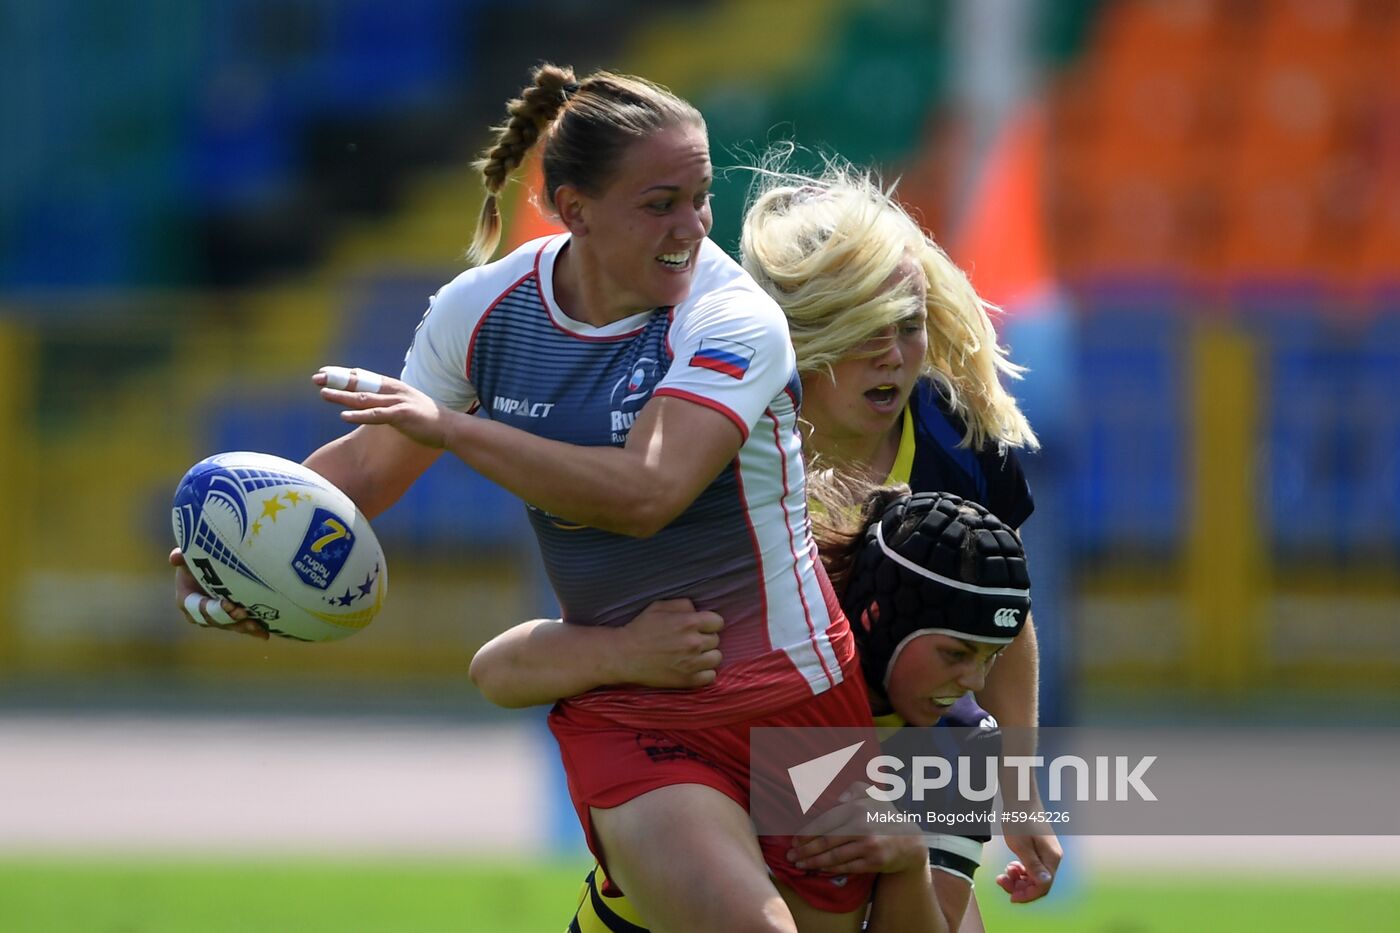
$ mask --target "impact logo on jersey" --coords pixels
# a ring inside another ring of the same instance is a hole
[[[175,539],[191,572],[209,597],[223,597],[245,606],[275,634],[307,642],[341,639],[369,624],[380,608],[387,590],[387,564],[369,523],[344,493],[312,470],[296,463],[261,453],[237,452],[210,457],[191,468],[178,486],[173,502],[172,523]]]
[[[755,354],[754,348],[740,342],[710,338],[701,340],[700,346],[688,362],[690,366],[703,368],[724,374],[738,380],[743,380]]]
[[[533,403],[526,399],[521,399],[497,396],[492,401],[492,411],[497,412],[503,415],[527,418],[547,418],[556,403]]]

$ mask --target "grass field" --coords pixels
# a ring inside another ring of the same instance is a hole
[[[583,867],[582,862],[525,864],[482,862],[318,862],[239,859],[178,863],[134,860],[124,861],[0,861],[0,929],[8,933],[231,933],[235,931],[314,933],[462,933],[557,933],[564,928]],[[1400,931],[1400,886],[1394,878],[1372,882],[1332,878],[1306,883],[1293,878],[1203,878],[1123,876],[1103,878],[1038,905],[1014,908],[999,901],[986,885],[984,911],[990,931],[1050,933],[1173,933],[1177,931],[1346,931],[1350,933]]]

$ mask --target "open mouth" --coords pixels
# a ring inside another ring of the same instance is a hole
[[[656,257],[658,262],[667,268],[674,271],[679,271],[683,270],[688,266],[691,254],[689,251],[676,253],[664,254]]]
[[[871,403],[879,407],[884,407],[890,405],[897,399],[899,392],[898,387],[893,385],[882,385],[867,391],[863,394]]]

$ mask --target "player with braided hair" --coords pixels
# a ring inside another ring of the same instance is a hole
[[[387,508],[445,449],[523,499],[569,633],[623,625],[656,600],[680,593],[723,622],[699,633],[723,659],[701,688],[681,693],[651,685],[611,686],[561,701],[550,714],[576,809],[591,848],[658,928],[676,930],[854,930],[869,898],[870,877],[837,878],[794,868],[783,837],[756,838],[747,814],[749,726],[869,726],[870,713],[850,631],[816,557],[807,522],[795,360],[782,310],[709,238],[712,171],[705,123],[693,106],[642,78],[544,65],[536,69],[480,165],[487,194],[470,255],[478,262],[434,295],[397,379],[340,367],[322,369],[312,380],[356,430],[311,454],[306,464],[345,491],[370,518]],[[496,196],[523,156],[540,146],[544,204],[567,229],[491,262],[500,235]],[[192,622],[265,635],[245,616],[221,625],[206,600],[188,614]],[[177,578],[177,602],[198,593],[188,573]],[[665,744],[666,755],[646,755],[643,742]]]
[[[1020,373],[997,342],[988,307],[942,250],[872,176],[834,159],[820,175],[808,176],[786,170],[788,151],[778,150],[760,162],[741,240],[743,265],[785,312],[790,324],[802,386],[806,455],[820,466],[873,483],[908,485],[916,491],[949,491],[988,507],[1014,529],[1035,507],[1016,452],[1037,447],[1036,436],[999,378]],[[563,627],[542,619],[523,624],[492,641],[473,660],[472,677],[489,699],[509,707],[536,704],[610,683],[635,682],[681,687],[705,684],[717,659],[709,631],[722,623],[682,598],[650,608],[628,627],[590,632],[592,646],[556,643]],[[1009,646],[978,697],[1006,726],[1035,726],[1036,658],[1033,626],[1026,620],[1024,634]],[[997,880],[1016,902],[1033,901],[1048,892],[1061,857],[1057,839],[1047,835],[1007,837],[1019,858]],[[974,900],[964,929],[981,928]]]
[[[533,83],[507,105],[508,121],[495,129],[495,140],[474,168],[481,173],[486,191],[469,255],[475,266],[489,261],[500,241],[499,194],[541,136],[549,137],[542,154],[543,196],[549,210],[561,184],[585,191],[601,191],[631,143],[668,128],[685,127],[704,129],[703,117],[688,103],[642,78],[599,71],[580,81],[569,68],[545,64],[536,69]]]

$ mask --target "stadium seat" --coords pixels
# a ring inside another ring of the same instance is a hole
[[[1393,290],[1400,286],[1400,134],[1397,134],[1396,145],[1388,154],[1393,163],[1381,168],[1379,176],[1373,179],[1364,208],[1359,239],[1354,253],[1355,263],[1353,269],[1356,279],[1374,289]]]
[[[1255,294],[1255,308],[1244,310],[1239,317],[1254,335],[1264,387],[1260,410],[1261,454],[1260,512],[1276,555],[1289,560],[1318,555],[1343,555],[1355,544],[1348,537],[1348,516],[1356,507],[1354,421],[1347,413],[1353,411],[1355,350],[1344,331],[1328,316],[1326,295],[1318,293],[1311,301],[1286,308]]]
[[[1233,175],[1223,215],[1221,266],[1229,280],[1256,280],[1266,278],[1318,277],[1325,273],[1326,244],[1318,178],[1312,172],[1280,173],[1261,161],[1243,166]]]
[[[1345,513],[1347,536],[1358,559],[1375,560],[1375,556],[1400,551],[1400,407],[1395,404],[1400,395],[1400,295],[1377,301],[1373,314],[1356,333],[1353,388],[1346,400],[1346,407],[1334,415],[1351,427],[1349,443],[1354,451],[1356,469],[1352,489],[1352,507]]]
[[[1187,373],[1183,360],[1187,327],[1181,291],[1173,287],[1154,291],[1135,282],[1120,290],[1104,285],[1084,291],[1085,311],[1079,330],[1079,366],[1083,430],[1070,492],[1076,523],[1071,532],[1077,549],[1086,554],[1163,555],[1172,552],[1182,541],[1189,432],[1183,416]]]

